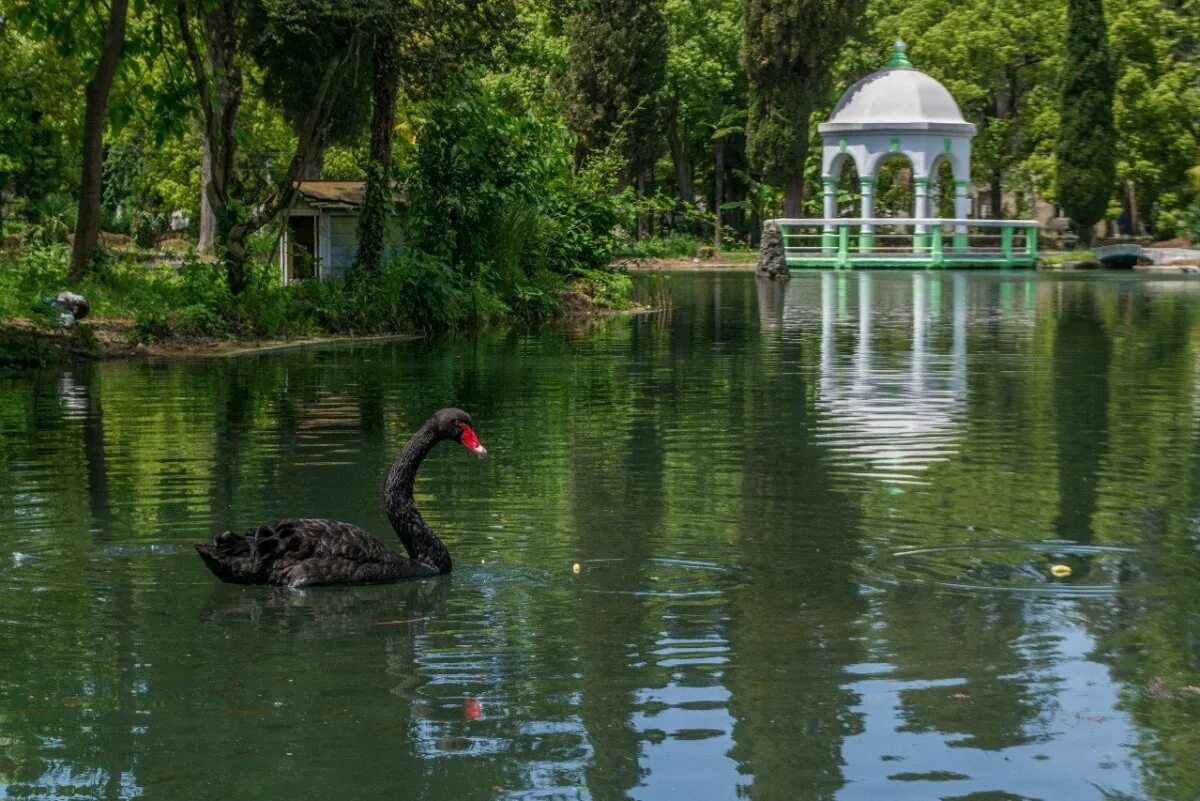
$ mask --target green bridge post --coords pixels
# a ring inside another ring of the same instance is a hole
[[[967,231],[965,226],[957,226],[956,224],[952,244],[953,249],[961,254],[965,254],[969,246],[969,240]]]
[[[838,225],[838,234],[837,267],[840,269],[847,267],[849,260],[849,225]]]
[[[932,257],[931,264],[934,268],[940,268],[944,265],[943,242],[943,231],[941,225],[935,225],[932,230],[932,248],[931,253]]]
[[[1003,225],[1001,231],[1001,246],[1002,254],[1005,266],[1009,267],[1013,266],[1013,240],[1014,228],[1010,225]]]
[[[1026,228],[1026,254],[1030,261],[1031,265],[1037,262],[1038,251],[1038,238],[1039,234],[1037,226]]]

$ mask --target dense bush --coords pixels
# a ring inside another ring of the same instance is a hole
[[[511,319],[541,319],[559,311],[564,278],[547,270],[516,285],[515,291],[493,274],[496,262],[489,261],[475,276],[465,276],[437,257],[412,253],[387,262],[379,280],[369,285],[351,280],[309,281],[280,285],[275,268],[260,261],[252,270],[244,293],[231,294],[220,266],[205,262],[187,263],[177,269],[167,265],[148,266],[104,252],[95,271],[77,290],[91,301],[92,317],[132,319],[134,337],[144,342],[181,338],[269,338],[341,333],[428,332]],[[0,257],[0,320],[23,318],[53,327],[57,315],[46,302],[65,287],[70,251],[64,246],[39,247],[20,257]]]

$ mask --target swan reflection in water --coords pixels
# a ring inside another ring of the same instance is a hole
[[[961,440],[967,388],[967,326],[969,311],[966,275],[847,273],[824,272],[818,275],[799,275],[785,283],[761,280],[757,283],[761,328],[775,337],[808,339],[815,333],[820,343],[817,407],[822,418],[817,436],[836,456],[836,462],[850,474],[862,474],[896,483],[924,483],[920,473],[957,453]],[[909,341],[908,350],[897,350],[894,343],[904,335]],[[949,288],[949,315],[943,315],[943,296]],[[949,345],[940,333],[948,316]]]

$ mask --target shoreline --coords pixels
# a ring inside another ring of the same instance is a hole
[[[241,339],[186,339],[147,343],[132,342],[130,338],[133,328],[132,320],[103,318],[81,322],[77,329],[39,329],[25,319],[0,321],[0,344],[24,351],[25,359],[13,361],[16,369],[76,361],[136,361],[232,358],[297,349],[336,345],[409,341],[423,339],[421,335],[410,333],[374,334],[363,336],[347,334],[307,336],[288,339],[245,340]]]
[[[714,257],[706,259],[687,257],[648,259],[614,262],[612,266],[627,270],[631,273],[660,272],[687,272],[726,271],[753,271],[756,267],[757,253],[746,253],[746,259]]]

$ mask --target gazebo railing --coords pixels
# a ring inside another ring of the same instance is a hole
[[[780,226],[787,263],[793,266],[830,266],[840,268],[879,266],[941,267],[978,265],[999,266],[1032,265],[1037,257],[1038,228],[1036,221],[917,218],[831,218],[827,219],[780,219],[772,221]]]

